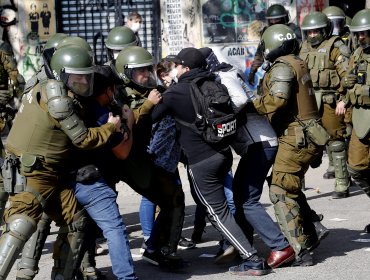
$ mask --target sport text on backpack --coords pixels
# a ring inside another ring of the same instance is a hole
[[[193,105],[196,114],[196,118],[194,122],[190,124],[181,120],[175,119],[180,123],[191,128],[202,136],[207,143],[212,144],[229,145],[236,133],[236,117],[231,104],[231,100],[226,87],[220,83],[216,82],[214,78],[206,77],[199,77],[191,81],[191,92],[190,92]]]

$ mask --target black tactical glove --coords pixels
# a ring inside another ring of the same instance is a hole
[[[255,85],[255,74],[256,72],[252,70],[251,70],[248,76],[248,83],[253,86]]]
[[[351,88],[356,84],[357,80],[357,76],[353,74],[348,74],[344,76],[341,81],[341,85],[345,88]]]

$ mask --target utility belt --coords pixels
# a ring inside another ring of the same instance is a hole
[[[18,157],[13,154],[7,154],[1,165],[1,172],[3,179],[5,193],[6,192],[13,194],[24,192],[29,192],[35,195],[36,198],[44,209],[46,201],[39,192],[34,191],[32,188],[27,185],[27,180],[25,176],[20,173],[21,169],[26,172],[31,172],[40,166],[40,164],[36,156],[28,155]]]
[[[323,126],[317,121],[313,119],[304,122],[297,119],[299,125],[295,126],[289,126],[284,132],[284,136],[295,136],[296,142],[297,147],[305,147],[308,143],[312,143],[318,146],[325,146],[329,140],[330,136]]]

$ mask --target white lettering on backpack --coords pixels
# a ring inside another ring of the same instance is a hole
[[[222,138],[233,134],[236,132],[236,120],[234,120],[224,124],[219,124],[217,125],[218,137]]]

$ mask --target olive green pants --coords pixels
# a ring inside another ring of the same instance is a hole
[[[296,137],[294,136],[281,136],[279,139],[279,146],[272,172],[272,181],[270,189],[270,198],[274,206],[276,217],[283,233],[297,253],[302,249],[306,249],[312,245],[313,239],[316,239],[314,226],[312,222],[313,218],[316,214],[310,207],[304,194],[301,189],[301,183],[305,173],[309,167],[309,165],[320,153],[322,148],[310,143],[303,147],[297,147],[296,142]]]
[[[27,186],[31,188],[35,192],[40,194],[44,200],[46,200],[45,208],[43,209],[39,200],[33,192],[24,192],[12,195],[9,198],[10,203],[5,212],[4,217],[6,223],[9,217],[15,214],[24,214],[35,220],[36,224],[40,220],[42,213],[45,212],[59,227],[71,224],[74,216],[78,211],[82,209],[78,204],[72,189],[69,188],[67,181],[60,178],[61,177],[46,170],[37,170],[30,173],[25,174],[27,179]]]
[[[348,164],[352,169],[360,171],[363,170],[369,170],[370,166],[370,135],[366,136],[365,138],[361,139],[358,138],[354,129],[353,129],[351,137],[349,144],[348,153]]]
[[[337,116],[335,113],[335,104],[323,104],[323,106],[321,106],[320,113],[322,120],[323,127],[325,128],[330,135],[331,136],[331,140],[344,140],[344,139],[346,135],[346,130],[347,126],[345,122],[345,116]]]

